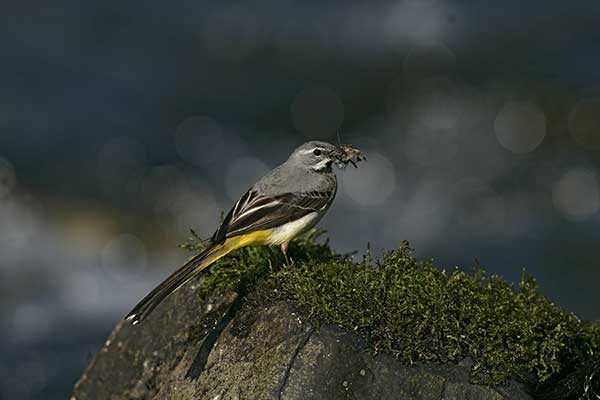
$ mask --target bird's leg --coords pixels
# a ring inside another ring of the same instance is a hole
[[[287,251],[289,243],[290,242],[283,242],[280,247],[285,259],[285,262],[287,266],[291,265],[290,261],[287,255]]]

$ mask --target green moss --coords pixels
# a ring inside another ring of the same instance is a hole
[[[273,275],[284,263],[284,258],[279,250],[266,247],[246,247],[232,253],[214,263],[209,270],[204,273],[199,289],[199,295],[204,298],[214,291],[222,291],[226,289],[233,289],[243,294],[253,291],[258,282],[263,280],[266,276]],[[334,254],[327,242],[318,244],[315,240],[325,232],[313,230],[291,244],[288,250],[289,257],[296,264],[301,264],[317,262],[324,262],[341,258],[339,255]],[[190,242],[180,246],[194,252],[198,252],[204,249],[204,243],[195,241],[193,237]]]
[[[368,255],[358,264],[349,257],[335,255],[326,244],[316,244],[314,240],[319,234],[313,233],[292,244],[290,251],[294,264],[276,270],[273,266],[282,264],[282,257],[263,248],[244,249],[220,261],[216,268],[212,268],[202,284],[202,294],[227,287],[242,291],[256,301],[283,299],[291,301],[314,321],[334,324],[346,330],[358,332],[366,338],[373,351],[391,353],[406,363],[421,361],[441,362],[456,361],[468,356],[474,360],[473,381],[484,384],[496,384],[516,376],[530,385],[540,398],[556,399],[571,398],[593,398],[600,390],[600,324],[580,321],[572,314],[562,310],[538,293],[535,280],[525,274],[516,288],[499,277],[478,269],[470,273],[455,269],[449,272],[440,271],[433,263],[417,261],[406,242],[397,250],[385,252],[381,260],[373,262]]]

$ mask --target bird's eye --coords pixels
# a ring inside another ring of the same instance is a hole
[[[321,154],[321,150],[317,148],[316,147],[313,151],[313,154],[316,156],[320,156]]]

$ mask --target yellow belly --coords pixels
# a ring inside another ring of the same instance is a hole
[[[313,212],[295,221],[290,222],[278,227],[270,229],[258,231],[242,235],[232,237],[227,239],[223,246],[228,252],[241,247],[259,245],[280,245],[289,241],[313,227],[319,221],[323,214],[318,212]]]
[[[271,234],[271,229],[267,230],[264,230],[252,232],[250,233],[232,237],[227,239],[223,246],[230,248],[235,249],[247,246],[260,245],[264,245],[269,244],[269,238]]]
[[[323,216],[324,212],[313,212],[299,219],[275,228],[258,231],[242,235],[227,238],[224,243],[214,246],[209,254],[205,255],[204,259],[194,268],[199,272],[230,252],[246,246],[275,245],[280,245],[289,241],[313,227]]]

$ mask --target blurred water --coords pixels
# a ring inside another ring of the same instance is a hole
[[[600,54],[597,41],[599,2],[586,1],[566,7],[559,1],[478,5],[459,1],[409,0],[402,1],[326,3],[268,1],[250,5],[238,2],[186,2],[129,4],[113,1],[43,5],[25,1],[8,6],[0,18],[0,40],[5,56],[0,64],[0,328],[6,335],[0,346],[0,399],[64,399],[88,360],[123,314],[188,255],[176,247],[194,228],[203,238],[211,235],[221,216],[258,176],[284,160],[295,146],[308,139],[348,142],[364,150],[369,161],[356,170],[351,167],[340,173],[338,198],[321,225],[328,229],[333,247],[342,252],[394,246],[407,238],[423,258],[433,257],[440,266],[473,266],[475,257],[491,271],[517,282],[524,268],[538,278],[542,291],[553,301],[585,318],[600,319],[598,230],[600,222],[600,107]]]

